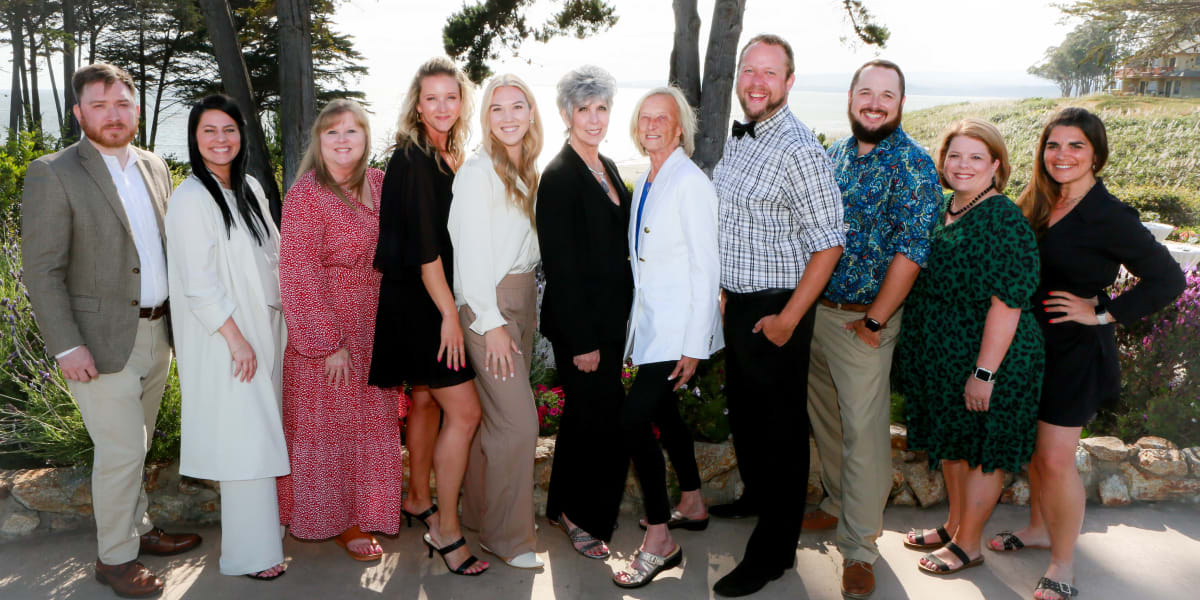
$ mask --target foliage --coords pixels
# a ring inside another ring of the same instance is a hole
[[[550,388],[543,384],[534,384],[536,408],[539,421],[539,435],[545,436],[557,433],[561,422],[562,411],[565,405],[565,394],[560,385]]]
[[[0,329],[4,330],[0,342],[0,444],[0,454],[16,454],[35,459],[49,465],[62,466],[90,463],[92,444],[80,415],[54,359],[47,354],[21,279],[20,243],[15,219],[10,217],[4,221],[0,236]],[[172,369],[148,457],[152,460],[168,460],[178,455],[180,436],[180,401],[177,377]]]
[[[1136,206],[1141,202],[1163,206],[1166,210],[1155,210],[1169,223],[1179,225],[1195,224],[1200,203],[1200,117],[1200,101],[1189,99],[1094,95],[1081,98],[1039,98],[954,104],[916,111],[905,115],[904,129],[932,153],[942,132],[955,122],[966,117],[980,117],[995,124],[1006,140],[1012,165],[1012,175],[1005,193],[1015,199],[1027,183],[1032,172],[1033,152],[1045,121],[1056,109],[1067,106],[1081,106],[1097,114],[1105,121],[1110,150],[1108,164],[1102,173],[1105,184],[1114,194]]]
[[[1200,445],[1200,366],[1196,354],[1197,342],[1200,338],[1200,269],[1193,269],[1187,273],[1187,285],[1182,295],[1173,303],[1156,313],[1139,321],[1117,328],[1122,375],[1121,399],[1118,405],[1101,409],[1096,422],[1089,428],[1093,431],[1104,431],[1128,441],[1149,434],[1165,437],[1183,447]],[[1128,281],[1113,290],[1118,293],[1131,286],[1133,281]]]
[[[1119,33],[1118,44],[1139,58],[1148,58],[1197,43],[1197,36],[1200,31],[1200,5],[1194,0],[1078,0],[1074,4],[1061,6],[1062,10],[1068,15],[1103,25]]]
[[[25,175],[28,164],[38,157],[53,151],[55,145],[47,137],[37,132],[14,132],[9,129],[6,143],[0,147],[0,222],[8,216],[16,217],[16,210],[19,205],[24,184]]]
[[[851,23],[856,35],[862,43],[877,46],[881,48],[885,46],[890,37],[890,32],[887,27],[877,22],[866,8],[861,0],[843,0],[843,6]]]
[[[1108,24],[1090,21],[1082,24],[1068,34],[1061,45],[1048,48],[1043,62],[1028,69],[1028,73],[1056,82],[1063,96],[1084,95],[1103,88],[1105,83],[1111,80],[1112,68],[1118,59],[1117,35]]]
[[[474,4],[465,5],[449,17],[443,29],[443,45],[448,55],[459,60],[466,60],[464,70],[472,81],[479,84],[493,73],[486,63],[499,58],[502,50],[519,57],[520,45],[529,38],[542,42],[570,33],[580,39],[613,26],[618,21],[613,7],[602,0],[557,0],[563,7],[540,26],[532,27],[527,23],[524,12],[534,4],[536,0],[482,0]]]

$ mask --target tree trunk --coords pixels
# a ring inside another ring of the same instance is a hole
[[[280,193],[270,161],[263,131],[253,99],[253,93],[248,72],[241,53],[230,8],[227,0],[198,0],[204,13],[208,31],[225,90],[235,101],[243,113],[247,122],[246,142],[248,154],[247,161],[248,171],[260,182],[267,194],[273,219],[279,224],[281,212]]]
[[[147,134],[146,129],[147,117],[147,89],[148,83],[146,71],[146,32],[144,12],[139,2],[138,9],[138,46],[139,50],[138,69],[138,105],[142,108],[138,126],[138,145],[143,148],[147,148]]]
[[[164,56],[159,69],[159,78],[157,84],[153,117],[149,142],[149,148],[152,152],[156,143],[157,132],[160,121],[160,117],[163,97],[166,84],[166,80],[169,70],[170,64],[179,41],[183,34],[182,28],[177,29],[173,40],[169,38],[164,51]]]
[[[283,149],[283,186],[286,190],[295,179],[315,115],[315,89],[313,69],[311,22],[308,0],[278,0],[276,6],[279,25],[280,65],[280,96],[289,100],[280,104],[280,133]]]
[[[20,74],[23,58],[20,54],[19,43],[23,35],[20,25],[20,19],[16,16],[15,9],[4,14],[9,24],[13,48],[12,61],[12,70],[9,115],[9,142],[13,141],[21,128],[22,120],[22,90]]]
[[[57,121],[60,131],[58,132],[61,136],[61,129],[63,121],[63,117],[62,106],[59,99],[57,81],[54,75],[52,57],[49,44],[46,44],[45,55],[44,55],[47,62],[48,74],[52,88],[52,93],[56,110]]]
[[[12,25],[14,34],[11,41],[13,48],[15,65],[20,74],[20,93],[19,104],[23,114],[23,118],[26,129],[32,129],[34,123],[31,110],[31,102],[29,92],[29,86],[28,67],[25,55],[24,27],[25,19],[24,6],[19,2],[14,4],[14,11],[12,15]]]
[[[31,97],[31,104],[30,127],[42,131],[43,127],[38,77],[37,60],[38,47],[35,36],[35,30],[31,19],[27,19],[26,26],[28,37],[28,45],[25,50],[29,58],[29,86],[28,91]]]
[[[721,156],[728,133],[731,99],[738,50],[737,45],[740,37],[746,0],[715,0],[706,55],[699,119],[699,129],[693,161],[709,175]]]
[[[692,107],[698,109],[701,104],[701,90],[700,67],[698,50],[699,44],[699,34],[701,22],[697,12],[696,0],[673,0],[675,29],[673,46],[671,54],[668,81],[681,89]]]
[[[75,97],[72,81],[74,76],[76,46],[75,42],[76,30],[76,17],[74,0],[63,0],[62,6],[63,14],[64,43],[63,50],[63,76],[65,116],[62,122],[64,142],[72,141],[78,139],[80,132],[78,123],[73,112],[73,108],[77,101]]]

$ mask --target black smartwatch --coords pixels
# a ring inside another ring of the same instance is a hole
[[[869,331],[874,332],[879,332],[883,327],[881,323],[874,319],[868,316],[864,315],[863,319],[864,325]]]
[[[994,383],[996,376],[994,372],[984,368],[976,366],[973,375],[974,378],[986,383]]]

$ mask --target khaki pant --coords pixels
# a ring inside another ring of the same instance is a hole
[[[808,410],[821,464],[821,477],[827,496],[820,505],[821,510],[838,517],[836,542],[843,557],[873,564],[880,554],[875,543],[882,529],[883,512],[891,487],[890,406],[890,372],[895,342],[901,327],[901,310],[895,313],[882,331],[879,349],[868,347],[853,331],[843,328],[846,322],[862,319],[864,314],[818,305],[810,357]]]
[[[463,484],[462,525],[480,532],[480,542],[498,556],[509,558],[534,550],[536,540],[534,527],[533,472],[538,430],[538,418],[529,382],[534,331],[536,326],[536,283],[533,272],[506,276],[497,287],[498,306],[506,322],[505,328],[521,349],[522,355],[516,355],[515,376],[503,380],[494,377],[486,368],[485,338],[468,329],[476,317],[467,304],[459,310],[468,358],[477,375],[476,382],[482,413],[480,426],[472,444]]]
[[[103,564],[114,565],[136,559],[139,551],[139,536],[153,528],[147,513],[148,501],[143,484],[143,472],[145,457],[150,445],[171,361],[166,318],[154,320],[139,319],[134,348],[124,368],[116,373],[102,374],[86,383],[67,381],[95,448],[92,471],[92,489],[93,507],[97,528],[98,556]]]

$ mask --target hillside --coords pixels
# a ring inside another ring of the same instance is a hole
[[[1018,100],[952,104],[908,113],[904,117],[904,130],[933,152],[942,131],[957,119],[968,117],[984,118],[996,124],[1005,137],[1013,166],[1008,192],[1014,198],[1029,180],[1033,162],[1033,153],[1044,122],[1054,110],[1066,106],[1081,106],[1098,114],[1106,124],[1110,150],[1109,162],[1102,174],[1106,184],[1115,194],[1141,209],[1159,212],[1163,219],[1179,225],[1200,224],[1200,100],[1094,95],[1081,98],[1037,98]]]

